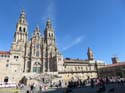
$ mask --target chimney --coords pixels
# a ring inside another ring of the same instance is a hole
[[[112,57],[112,64],[115,64],[119,62],[119,61],[118,57]]]

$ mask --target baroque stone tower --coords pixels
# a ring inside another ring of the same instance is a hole
[[[52,26],[51,21],[52,20],[48,19],[46,25],[45,32],[44,30],[45,42],[48,44],[46,45],[50,45],[55,46],[55,36],[54,31]]]
[[[88,53],[87,51],[88,59],[89,60],[94,60],[94,56],[93,52],[89,47],[88,49]]]
[[[14,41],[12,42],[11,51],[20,51],[24,52],[25,51],[24,47],[26,42],[27,42],[28,38],[28,24],[26,18],[25,12],[23,10],[20,15],[19,19],[16,26],[16,31],[14,35]]]
[[[54,68],[54,64],[50,62],[48,62],[52,60],[52,58],[54,58],[57,51],[56,48],[55,40],[55,36],[54,31],[52,26],[51,21],[52,20],[48,19],[46,25],[44,33],[45,39],[44,37],[44,41],[46,44],[47,49],[46,47],[47,54],[47,56],[46,54],[47,58],[46,67],[50,68],[48,70],[49,71],[53,69],[54,70],[52,67],[52,65]],[[56,67],[55,70],[57,69]],[[51,67],[50,67],[50,66],[51,66]]]

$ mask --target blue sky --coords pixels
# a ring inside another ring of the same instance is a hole
[[[7,51],[11,48],[11,43],[13,40],[14,33],[16,29],[16,24],[20,14],[21,10],[23,9],[26,11],[27,19],[29,26],[29,37],[30,37],[34,30],[37,24],[39,25],[41,29],[41,33],[43,34],[44,29],[47,18],[51,18],[53,26],[55,30],[57,45],[61,53],[66,57],[85,59],[87,58],[87,48],[89,47],[93,50],[95,58],[98,59],[103,60],[107,63],[111,63],[111,57],[114,56],[118,56],[121,61],[125,61],[125,6],[125,0],[1,0],[0,3],[0,50],[4,50]]]

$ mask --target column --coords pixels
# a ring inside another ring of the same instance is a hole
[[[17,43],[17,33],[15,33],[15,40]]]
[[[24,41],[24,33],[22,33],[22,41]]]
[[[30,72],[33,72],[33,63],[31,58],[31,63]]]
[[[45,70],[45,59],[43,58],[42,66],[43,65],[42,67],[43,71],[44,74]]]
[[[26,60],[24,64],[25,68],[26,69],[24,69],[26,73],[27,71],[27,62]]]
[[[49,63],[50,59],[49,61],[49,55],[48,58],[48,62],[47,60],[48,64],[48,72],[50,72],[50,68]]]
[[[20,34],[19,32],[19,36],[18,40],[20,40]]]
[[[16,31],[15,36],[15,40],[17,43],[18,37],[18,33]]]

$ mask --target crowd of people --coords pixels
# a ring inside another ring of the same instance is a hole
[[[106,91],[106,85],[116,83],[114,84],[119,84],[124,85],[125,83],[125,78],[117,77],[107,77],[103,78],[99,77],[101,78],[89,78],[85,80],[81,81],[83,80],[72,81],[74,80],[69,81],[68,84],[68,88],[71,88],[69,89],[73,88],[77,88],[87,86],[91,86],[91,88],[94,88],[96,85],[98,88],[97,92],[101,92]],[[115,89],[113,86],[112,88],[107,91],[115,91]]]
[[[107,84],[116,83],[122,83],[120,84],[125,83],[125,78],[117,77],[107,77],[103,78],[99,77],[101,78],[89,78],[85,80],[80,80],[74,81],[72,80],[68,82],[68,87],[77,87],[90,86],[93,88],[95,86],[99,86]]]
[[[53,84],[47,85],[43,84],[41,85],[35,85],[35,83],[34,83],[29,86],[31,88],[26,92],[29,93],[29,91],[33,91],[34,90],[36,86],[39,87],[39,91],[43,91],[47,90],[47,87],[53,88],[54,87],[58,88],[62,88],[65,83],[65,87],[69,88],[67,89],[79,88],[80,87],[91,86],[91,88],[95,88],[93,87],[98,86],[98,88],[97,92],[104,91],[106,90],[106,87],[104,87],[108,84],[116,83],[119,84],[125,84],[125,78],[115,77],[107,77],[103,78],[99,77],[101,78],[89,78],[85,80],[79,80],[81,79],[77,80],[73,80],[66,82],[62,80],[59,80],[57,84],[57,81],[56,83],[54,82]],[[23,86],[20,85],[22,89]],[[112,90],[114,90],[113,88]]]

